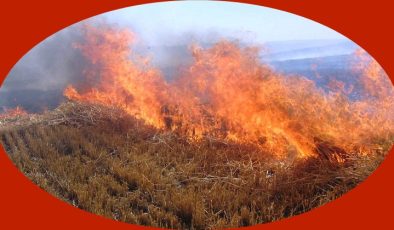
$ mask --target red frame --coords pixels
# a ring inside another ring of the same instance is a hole
[[[128,6],[151,2],[142,0],[133,1],[125,0],[95,0],[27,1],[15,0],[1,2],[0,15],[1,30],[0,43],[0,74],[2,82],[14,64],[31,48],[50,35],[71,24],[92,16],[108,11]],[[5,153],[3,148],[0,148],[0,180],[2,184],[0,191],[0,228],[5,229],[20,229],[25,228],[36,229],[67,229],[84,228],[107,229],[111,228],[124,229],[137,228],[142,229],[143,227],[121,223],[80,210],[57,199],[35,185],[22,174],[12,163]],[[392,63],[394,59],[394,33],[390,33],[392,24],[392,7],[389,1],[382,1],[332,0],[328,1],[304,0],[300,1],[292,0],[269,0],[255,1],[249,0],[244,2],[262,5],[294,13],[311,19],[330,27],[348,37],[368,51],[383,67],[393,82],[394,70]],[[328,204],[304,214],[272,223],[248,227],[252,228],[281,229],[346,229],[364,228],[385,229],[394,227],[393,219],[394,195],[394,187],[392,183],[394,168],[394,148],[380,167],[363,183],[342,197]]]

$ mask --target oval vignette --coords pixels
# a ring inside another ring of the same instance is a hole
[[[21,171],[42,188],[78,207],[97,214],[126,222],[164,227],[233,227],[268,222],[281,216],[286,217],[305,212],[317,205],[310,201],[321,195],[321,186],[334,189],[323,194],[326,198],[317,201],[323,204],[344,193],[367,177],[380,163],[392,144],[392,119],[388,114],[393,108],[391,83],[381,67],[364,51],[353,44],[340,45],[320,40],[310,47],[312,41],[285,41],[263,42],[246,35],[235,39],[228,34],[197,34],[167,35],[181,47],[166,47],[170,41],[159,44],[154,40],[141,42],[140,37],[153,35],[140,35],[126,26],[116,26],[107,21],[91,19],[82,26],[75,26],[56,34],[36,47],[17,63],[2,87],[2,94],[11,99],[3,102],[2,125],[2,143],[11,158]],[[17,88],[10,79],[25,80],[36,75],[35,81]],[[349,54],[347,48],[352,45],[356,47],[349,58],[334,60]],[[58,63],[57,54],[67,57],[68,63]],[[289,197],[297,200],[292,204],[282,203]],[[272,212],[272,216],[256,215],[261,211]],[[316,48],[320,53],[329,52],[326,56],[315,56]],[[294,180],[311,188],[296,187]],[[322,179],[311,186],[310,181],[315,178]],[[308,203],[302,210],[298,207],[300,202]],[[41,138],[46,143],[37,143],[34,138]],[[33,175],[27,173],[31,169],[38,172]],[[132,209],[123,208],[129,202]],[[170,204],[166,204],[169,199],[176,199]],[[220,196],[229,197],[224,202]],[[241,195],[234,201],[234,194]],[[60,77],[53,81],[54,74]],[[260,195],[263,190],[269,195]],[[205,213],[207,206],[211,212]]]

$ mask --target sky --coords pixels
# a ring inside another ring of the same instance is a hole
[[[179,36],[200,35],[212,34],[212,36],[227,36],[258,43],[262,43],[272,41],[322,39],[344,39],[342,35],[327,27],[303,17],[283,11],[265,7],[248,4],[230,2],[208,1],[175,1],[171,2],[155,3],[130,7],[110,12],[100,16],[109,22],[130,27],[138,34],[142,40],[152,45],[160,45],[164,39],[167,44],[174,40],[179,41]]]

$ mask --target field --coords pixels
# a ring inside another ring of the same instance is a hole
[[[299,214],[325,204],[339,197],[354,187],[369,176],[381,162],[391,146],[391,141],[382,142],[373,155],[347,155],[343,162],[332,161],[329,157],[330,152],[335,146],[323,146],[318,157],[300,158],[286,157],[278,158],[266,153],[252,145],[234,143],[207,137],[197,141],[191,141],[174,133],[160,131],[114,108],[80,103],[66,102],[56,109],[40,115],[19,115],[9,118],[2,118],[0,128],[0,141],[11,159],[22,172],[36,184],[50,193],[74,206],[93,213],[124,222],[136,224],[172,228],[202,229],[245,226],[269,222]]]

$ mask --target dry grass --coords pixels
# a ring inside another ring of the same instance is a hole
[[[375,154],[361,157],[354,156],[345,164],[335,164],[319,158],[312,158],[305,160],[276,159],[251,146],[244,146],[207,139],[192,143],[174,134],[160,132],[112,108],[71,103],[66,103],[54,111],[41,115],[30,115],[0,121],[0,140],[13,162],[35,183],[50,193],[79,208],[124,222],[161,227],[200,229],[245,226],[272,221],[299,214],[324,204],[340,196],[351,189],[366,178],[379,165],[390,146],[389,141]]]

